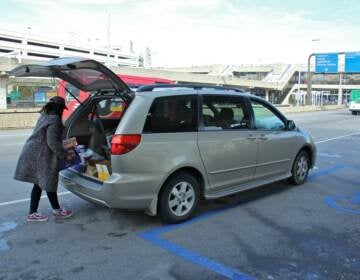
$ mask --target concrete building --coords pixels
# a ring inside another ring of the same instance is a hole
[[[21,64],[37,63],[46,60],[66,56],[80,56],[95,59],[108,65],[115,73],[131,75],[165,78],[180,83],[193,83],[219,85],[241,88],[254,94],[261,96],[275,104],[292,105],[298,105],[303,104],[307,86],[307,65],[288,64],[254,65],[220,65],[198,66],[183,68],[151,68],[148,63],[141,68],[144,58],[132,51],[125,52],[115,48],[109,51],[105,48],[97,48],[86,46],[70,44],[23,34],[0,30],[0,109],[13,106],[35,106],[35,89],[47,87],[48,92],[56,87],[56,81],[49,79],[9,78],[8,71]],[[348,94],[351,89],[360,89],[360,74],[351,74],[347,75],[341,73],[337,74],[312,74],[312,93],[311,100],[313,105],[341,104],[346,103]],[[146,61],[151,61],[151,57],[147,57]],[[314,61],[311,68],[314,73]],[[147,56],[151,55],[149,50]]]

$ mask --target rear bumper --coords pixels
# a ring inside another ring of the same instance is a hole
[[[71,192],[88,201],[93,203],[111,208],[138,210],[146,210],[151,214],[156,214],[156,207],[153,206],[157,204],[157,199],[159,188],[159,175],[151,174],[147,176],[133,175],[125,175],[113,174],[107,181],[103,182],[92,179],[82,175],[77,172],[70,169],[67,169],[60,172],[59,183]]]
[[[350,112],[351,111],[359,112],[360,110],[360,104],[358,103],[350,103],[349,108]]]

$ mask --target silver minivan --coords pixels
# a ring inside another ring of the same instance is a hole
[[[316,147],[310,135],[305,131],[297,127],[273,106],[261,98],[233,89],[187,85],[147,86],[134,93],[109,69],[97,61],[81,58],[59,58],[40,65],[25,65],[14,69],[11,74],[17,76],[50,76],[62,79],[84,91],[91,92],[91,97],[79,106],[66,122],[66,138],[76,137],[79,144],[84,145],[94,157],[87,159],[83,169],[71,167],[60,172],[60,184],[70,191],[88,201],[112,208],[144,210],[151,215],[158,215],[163,221],[171,223],[181,222],[189,218],[193,213],[201,199],[214,199],[288,178],[293,184],[300,185],[306,181],[309,171],[314,165],[316,157]],[[100,163],[107,166],[110,176],[100,179],[94,166]]]

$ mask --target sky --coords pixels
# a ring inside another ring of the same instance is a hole
[[[0,28],[39,35],[59,40],[68,40],[86,42],[90,44],[107,45],[107,35],[108,17],[110,13],[110,45],[121,46],[128,51],[129,41],[133,41],[135,52],[144,53],[145,47],[152,49],[152,66],[175,67],[220,64],[232,65],[247,64],[262,64],[282,62],[289,63],[306,63],[308,55],[313,52],[327,52],[360,51],[360,0],[270,0],[195,0],[189,1],[179,0],[23,0],[0,1]]]

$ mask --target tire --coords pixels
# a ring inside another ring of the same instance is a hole
[[[305,151],[301,150],[297,155],[292,168],[292,175],[289,179],[290,183],[291,183],[295,185],[300,185],[304,183],[307,179],[310,165],[310,161],[309,154]]]
[[[351,111],[352,113],[352,115],[357,115],[357,112],[355,111]]]
[[[165,184],[160,194],[158,207],[158,211],[160,219],[164,222],[169,223],[179,223],[184,221],[188,219],[193,213],[197,206],[199,202],[200,194],[200,186],[198,181],[195,177],[188,173],[179,173],[169,179]]]

